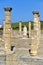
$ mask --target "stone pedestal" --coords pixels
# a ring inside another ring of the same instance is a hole
[[[38,16],[39,18],[39,12],[35,11],[33,12],[34,18],[34,34],[33,38],[31,42],[31,55],[37,55],[39,45],[40,41],[40,26]]]
[[[3,36],[5,44],[5,48],[6,52],[9,52],[10,50],[11,38],[11,30],[10,17],[10,11],[13,9],[11,8],[4,8],[6,16],[5,15],[4,25],[3,29],[4,28],[3,32]]]

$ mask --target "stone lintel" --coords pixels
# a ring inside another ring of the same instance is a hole
[[[13,9],[9,7],[3,9],[6,11],[10,11],[9,12]]]
[[[32,12],[34,16],[34,14],[37,14],[39,18],[39,16],[40,16],[38,11],[34,11]]]

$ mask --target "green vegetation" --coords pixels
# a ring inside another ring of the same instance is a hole
[[[18,30],[19,28],[19,23],[12,23],[11,25],[12,29],[14,29]]]
[[[19,28],[19,22],[15,22],[17,23],[13,23],[11,24],[12,28],[13,29],[14,29],[18,30]],[[25,25],[26,26],[28,30],[28,22],[22,22],[22,29]],[[31,20],[32,27],[31,27],[33,30],[33,22]]]
[[[15,22],[17,23],[11,23],[11,26],[13,30],[18,30],[19,28],[19,22]],[[28,30],[28,27],[29,23],[28,25],[29,20],[28,22],[22,22],[22,29],[24,26],[24,24],[27,28]],[[31,28],[32,30],[34,26],[34,22],[32,21],[30,21],[31,23]],[[42,31],[43,29],[43,21],[40,21],[41,29]],[[0,30],[3,30],[3,26],[1,29],[0,27]]]
[[[40,23],[41,26],[42,31],[43,29],[43,21],[41,21],[41,25]]]
[[[15,23],[13,23],[11,24],[12,28],[13,29],[14,29],[18,30],[19,28],[19,22]],[[26,25],[28,30],[28,24],[29,20],[28,22],[22,22],[22,27],[23,29],[24,25]],[[34,23],[33,21],[29,21],[31,22],[31,29],[33,29]],[[40,21],[41,28],[43,31],[43,21]]]

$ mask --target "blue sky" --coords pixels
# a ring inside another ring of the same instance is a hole
[[[3,8],[6,7],[12,7],[11,16],[11,21],[13,22],[24,21],[33,20],[33,16],[32,11],[36,10],[39,11],[40,15],[40,20],[43,20],[43,0],[0,0],[0,25],[2,23],[5,18],[5,12]]]

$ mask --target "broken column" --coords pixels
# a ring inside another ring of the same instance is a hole
[[[19,25],[19,34],[21,38],[22,35],[22,25],[20,20]]]
[[[40,32],[39,34],[40,30],[40,26],[39,22],[40,24],[39,20],[38,16],[39,18],[39,12],[35,11],[33,11],[34,19],[34,36],[32,37],[31,44],[31,53],[30,51],[31,55],[35,56],[33,55],[37,55],[39,43],[40,43]]]
[[[5,44],[5,49],[8,53],[10,51],[11,39],[11,30],[10,17],[10,13],[12,9],[13,8],[4,8],[6,16],[5,15],[4,25],[3,36]]]

